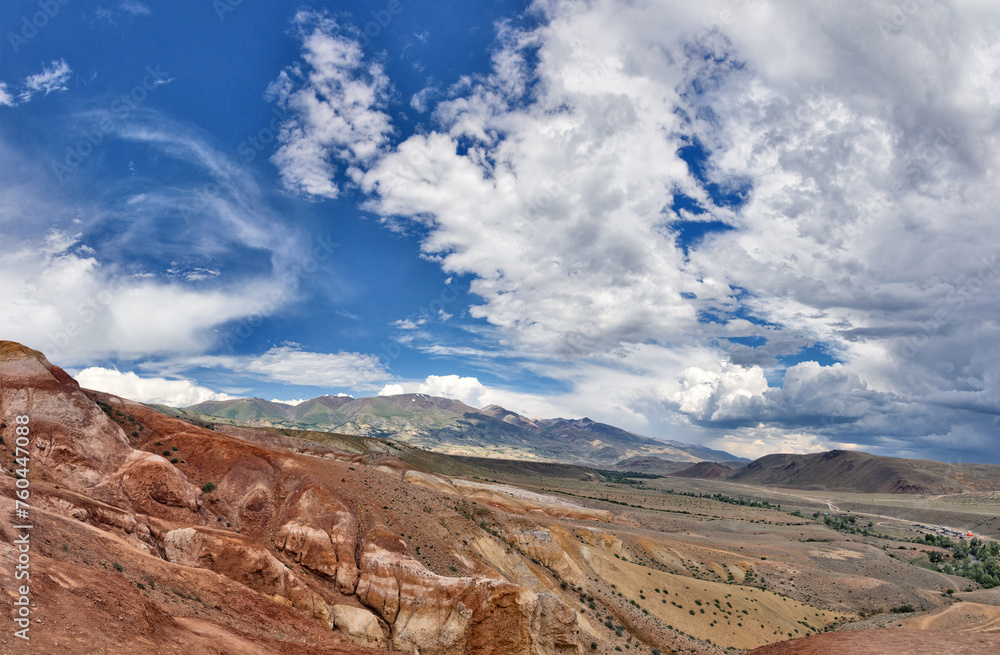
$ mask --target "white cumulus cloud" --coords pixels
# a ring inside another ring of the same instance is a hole
[[[386,142],[392,129],[389,117],[381,108],[387,103],[388,80],[380,64],[366,62],[361,48],[329,15],[302,10],[296,16],[294,22],[302,42],[302,63],[287,68],[269,87],[268,95],[290,115],[282,124],[279,139],[281,145],[271,159],[279,168],[285,188],[309,197],[335,198],[341,193],[335,177],[338,170],[334,160],[347,163],[349,176],[357,177],[357,166],[370,163]]]
[[[466,78],[441,94],[417,93],[420,127],[398,143],[379,103],[382,70],[363,61],[335,28],[303,30],[303,61],[275,82],[274,97],[293,114],[278,163],[289,187],[314,196],[336,196],[341,166],[369,199],[364,206],[391,227],[419,226],[423,257],[472,280],[470,290],[482,300],[469,313],[495,327],[500,348],[529,359],[582,397],[596,398],[600,373],[626,381],[629,391],[614,392],[615,414],[675,426],[695,425],[705,439],[752,429],[764,430],[745,438],[794,448],[845,442],[894,454],[936,449],[936,457],[992,459],[989,443],[1000,404],[997,344],[1000,286],[997,162],[1000,157],[1000,9],[984,2],[920,2],[903,15],[892,2],[756,1],[653,2],[542,0],[530,28],[500,27],[490,73]],[[343,92],[327,103],[308,100],[328,80],[358,82],[357,130],[344,128]],[[691,224],[711,222],[721,228],[702,238],[684,237]],[[711,354],[677,369],[668,353]],[[301,83],[312,70],[322,84]],[[629,355],[641,350],[656,366]]]
[[[744,417],[751,413],[750,406],[754,401],[762,399],[764,393],[769,387],[763,371],[759,366],[745,368],[722,361],[721,370],[711,371],[693,367],[685,369],[679,377],[681,388],[671,396],[671,400],[677,404],[680,411],[703,420],[718,421],[736,417]]]
[[[399,395],[406,393],[402,385],[396,384],[386,384],[378,393],[379,396]]]
[[[425,394],[459,400],[473,407],[481,407],[482,399],[487,390],[476,377],[461,377],[457,375],[447,375],[443,376],[431,375],[419,386],[418,391]]]
[[[79,372],[74,377],[83,387],[108,393],[139,402],[161,404],[176,407],[183,407],[211,400],[228,400],[234,397],[223,393],[218,393],[187,380],[168,379],[159,377],[141,377],[132,371],[123,372],[113,369],[98,367],[90,367]]]
[[[378,395],[397,395],[407,393],[417,393],[458,400],[473,407],[481,407],[489,403],[484,401],[489,395],[491,390],[485,386],[476,377],[464,377],[457,375],[429,375],[422,381],[407,381],[387,384],[379,391]]]
[[[748,459],[755,459],[768,454],[779,453],[804,454],[824,451],[834,449],[850,449],[849,445],[832,443],[814,434],[784,431],[772,428],[743,428],[709,441],[705,445]]]

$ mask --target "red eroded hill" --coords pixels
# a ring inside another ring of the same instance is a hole
[[[1000,652],[1000,634],[949,631],[886,629],[820,634],[768,645],[751,651],[749,655],[986,655]]]
[[[0,637],[0,653],[359,653],[391,650],[446,655],[462,653],[579,653],[577,615],[555,597],[538,593],[506,579],[459,539],[464,521],[448,496],[404,482],[400,475],[329,456],[317,457],[253,443],[178,421],[133,402],[84,390],[40,353],[10,342],[0,342],[0,412],[4,469],[0,481],[0,512],[13,516],[18,485],[14,468],[16,416],[29,416],[30,569],[31,644],[5,631]],[[0,528],[0,583],[6,599],[18,597],[16,540],[24,534],[6,520]]]

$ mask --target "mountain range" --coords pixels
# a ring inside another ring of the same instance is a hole
[[[676,462],[691,463],[702,461],[748,461],[724,452],[697,445],[655,439],[587,418],[573,419],[558,418],[552,419],[529,418],[496,405],[477,409],[456,400],[420,394],[400,394],[356,399],[346,396],[323,396],[293,405],[253,398],[205,402],[178,410],[184,414],[243,423],[252,426],[312,430],[367,436],[386,437],[431,450],[456,455],[554,461],[588,466],[609,467],[629,458],[653,456]]]
[[[949,494],[1000,490],[1000,466],[984,464],[954,463],[887,457],[856,451],[833,450],[827,452],[807,454],[775,454],[762,457],[743,466],[733,466],[721,463],[701,462],[670,474],[679,477],[727,480],[748,484],[873,493]]]

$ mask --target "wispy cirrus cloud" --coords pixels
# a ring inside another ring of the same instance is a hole
[[[62,60],[53,61],[49,67],[43,67],[43,72],[27,77],[23,84],[23,90],[19,97],[22,102],[27,102],[36,93],[48,94],[55,91],[67,91],[66,82],[73,73],[66,61]]]
[[[322,353],[303,350],[297,343],[273,347],[259,355],[234,356],[224,355],[193,355],[158,359],[151,358],[136,365],[144,374],[105,367],[87,367],[74,375],[81,385],[142,402],[159,403],[181,407],[209,400],[226,400],[235,397],[192,381],[192,377],[209,372],[223,372],[227,378],[241,377],[248,381],[266,382],[311,387],[344,388],[372,393],[391,377],[376,356],[353,352]],[[275,401],[298,405],[306,399],[288,401]]]
[[[358,353],[317,353],[303,351],[294,345],[273,347],[258,357],[248,359],[237,365],[236,370],[244,370],[248,373],[284,383],[309,386],[342,387],[357,389],[371,388],[375,384],[391,377],[376,356]]]
[[[259,355],[192,355],[142,363],[144,369],[177,376],[188,374],[197,369],[220,369],[260,380],[302,386],[342,388],[373,391],[381,384],[394,378],[376,356],[357,352],[345,352],[327,353],[304,350],[299,344],[290,343],[279,346],[274,346]]]
[[[297,229],[284,223],[271,207],[253,176],[196,130],[149,109],[138,109],[116,124],[106,138],[153,154],[157,160],[187,171],[185,181],[168,185],[147,177],[129,182],[127,194],[100,181],[88,186],[85,195],[76,196],[72,185],[53,190],[41,188],[38,176],[22,173],[19,166],[5,166],[0,174],[7,192],[0,204],[0,237],[7,246],[0,255],[0,300],[16,310],[0,314],[0,328],[7,337],[32,345],[66,366],[120,358],[129,359],[170,353],[197,354],[216,348],[229,337],[234,322],[274,313],[299,296],[302,262],[311,260],[316,246]],[[82,129],[107,117],[107,112],[91,111],[72,116],[71,125]],[[0,142],[0,161],[17,162],[24,156],[9,143]],[[52,227],[41,221],[12,220],[25,215],[46,216]],[[334,243],[322,255],[328,258]],[[170,237],[150,239],[151,234]]]
[[[67,82],[72,75],[72,70],[64,59],[53,61],[47,66],[43,65],[42,72],[28,76],[23,81],[12,86],[5,82],[0,82],[0,106],[14,107],[28,102],[37,94],[47,95],[54,92],[68,90]]]
[[[147,16],[152,14],[149,6],[137,0],[126,0],[120,4],[120,8],[127,13],[138,16]]]

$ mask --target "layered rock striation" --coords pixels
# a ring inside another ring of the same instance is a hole
[[[508,581],[489,566],[464,556],[453,561],[469,563],[451,576],[432,571],[412,550],[411,538],[431,543],[431,537],[410,531],[409,540],[397,533],[399,524],[415,524],[381,490],[390,481],[404,486],[399,474],[367,470],[363,476],[346,462],[267,448],[166,417],[145,406],[108,395],[82,391],[77,383],[40,353],[11,342],[0,342],[0,417],[30,416],[33,493],[37,507],[82,529],[97,530],[134,557],[135,566],[154,570],[211,572],[268,603],[287,608],[333,634],[345,645],[432,655],[487,654],[534,655],[581,653],[576,613],[557,598]],[[2,434],[10,440],[13,420],[6,421]],[[14,484],[4,484],[3,495],[13,493]],[[140,583],[146,597],[153,597],[147,583]],[[435,536],[436,542],[443,551],[448,543]],[[224,612],[221,601],[210,609]],[[258,617],[267,626],[269,616]]]

